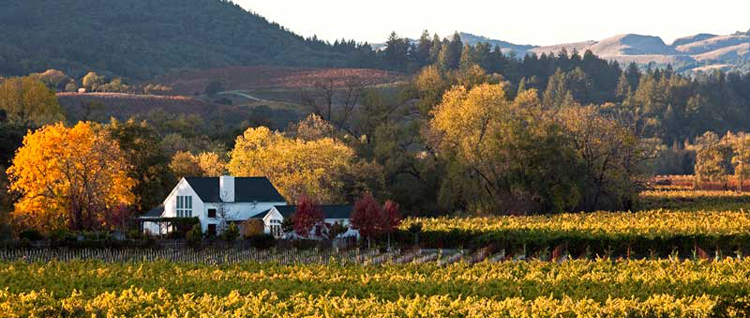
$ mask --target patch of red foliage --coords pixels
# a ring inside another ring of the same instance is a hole
[[[391,83],[403,80],[407,77],[403,74],[381,70],[367,69],[321,69],[260,66],[254,67],[235,67],[217,68],[195,71],[185,71],[159,77],[156,82],[173,88],[173,94],[190,95],[204,92],[207,84],[213,81],[218,81],[223,83],[225,90],[241,90],[263,88],[303,88],[312,87],[319,81],[333,82],[335,86],[343,87],[348,79],[357,78],[374,85]]]

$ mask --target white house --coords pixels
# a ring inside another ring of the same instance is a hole
[[[265,233],[274,235],[276,237],[280,237],[284,234],[281,229],[281,225],[285,219],[290,217],[296,212],[296,206],[288,205],[277,205],[252,217],[263,220],[265,227]],[[338,223],[350,229],[341,236],[358,236],[358,231],[349,228],[351,216],[353,209],[352,205],[321,205],[320,207],[324,217],[324,222],[330,225]]]
[[[242,222],[263,212],[278,206],[286,206],[286,201],[266,177],[240,177],[222,176],[220,177],[190,177],[182,178],[160,206],[153,209],[139,218],[143,225],[143,233],[158,234],[165,234],[170,231],[169,222],[164,222],[165,219],[198,217],[204,233],[216,233],[222,231],[222,226],[230,222]]]

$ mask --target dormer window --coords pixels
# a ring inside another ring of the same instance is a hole
[[[177,203],[176,212],[178,218],[188,218],[192,217],[192,196],[177,196]]]

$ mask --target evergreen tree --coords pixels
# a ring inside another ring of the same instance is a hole
[[[431,63],[435,63],[439,61],[439,57],[441,52],[442,52],[443,42],[437,34],[434,34],[430,49],[429,58],[429,62]]]
[[[625,72],[626,76],[628,80],[628,83],[633,90],[636,90],[640,81],[641,73],[638,67],[638,66],[635,62],[631,62],[628,66],[626,71]]]
[[[465,45],[461,54],[459,66],[461,70],[466,70],[472,66],[476,64],[476,60],[474,59],[472,46],[468,45]]]
[[[442,49],[439,57],[440,65],[443,70],[453,70],[458,69],[460,65],[460,61],[463,50],[463,44],[460,37],[458,33],[456,32],[453,37]]]
[[[416,49],[415,56],[415,60],[417,64],[420,68],[429,64],[430,62],[431,50],[433,46],[433,42],[428,31],[426,29],[422,34],[417,44]]]

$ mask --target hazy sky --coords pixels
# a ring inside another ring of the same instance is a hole
[[[316,34],[321,38],[328,40],[344,38],[374,43],[384,42],[390,32],[395,30],[400,36],[418,37],[425,28],[444,37],[458,30],[521,44],[545,45],[590,40],[598,40],[621,33],[632,33],[661,36],[667,44],[677,38],[698,33],[728,34],[737,31],[747,31],[750,27],[750,0],[530,0],[503,1],[455,0],[377,0],[373,1],[353,0],[234,0],[240,5],[286,27],[299,34],[306,36]]]

